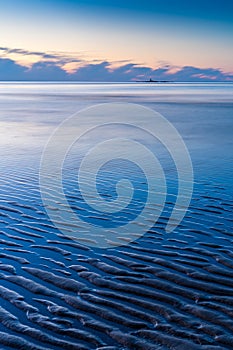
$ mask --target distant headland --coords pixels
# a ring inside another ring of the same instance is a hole
[[[170,83],[173,81],[161,80],[154,80],[151,78],[148,80],[138,80],[135,82],[148,83]]]

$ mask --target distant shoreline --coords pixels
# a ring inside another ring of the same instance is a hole
[[[138,80],[135,82],[140,83],[174,83],[174,81],[172,81],[160,80],[162,81],[158,80],[148,79],[150,80],[146,80],[140,81]]]
[[[165,84],[213,84],[233,84],[233,81],[166,81],[154,80],[150,81],[146,80],[122,81],[85,81],[65,80],[0,80],[0,84],[133,84],[137,83],[148,84],[156,83]]]

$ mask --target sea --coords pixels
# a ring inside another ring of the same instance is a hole
[[[1,82],[0,87],[0,306],[0,349],[94,349],[105,350],[142,349],[211,350],[232,349],[233,335],[233,214],[233,83],[133,83]]]

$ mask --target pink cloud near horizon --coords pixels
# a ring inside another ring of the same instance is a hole
[[[104,61],[97,61],[90,62],[86,61],[80,57],[71,57],[65,54],[57,53],[30,52],[25,50],[17,49],[0,48],[0,81],[88,81],[113,82],[142,81],[151,79],[158,81],[182,81],[186,82],[211,81],[233,82],[233,73],[224,72],[222,69],[209,67],[205,68],[190,66],[177,67],[167,64],[154,69],[148,66],[126,61],[121,62],[116,65],[112,62]],[[26,66],[13,59],[8,57],[7,54],[17,53],[25,56],[38,55],[38,61],[33,63],[29,66]],[[67,64],[73,67],[70,71],[67,68]]]

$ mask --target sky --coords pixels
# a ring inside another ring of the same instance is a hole
[[[0,0],[0,80],[45,80],[126,81],[147,79],[189,81],[233,81],[233,23],[232,19],[233,5],[233,0],[197,0],[193,1],[171,0],[136,1],[128,0],[81,0],[77,1],[73,0],[36,0],[32,1],[24,0]]]

